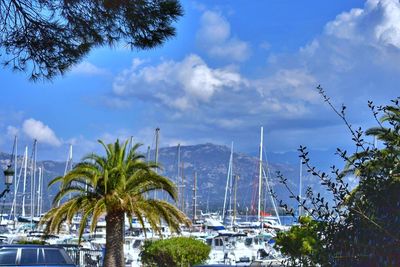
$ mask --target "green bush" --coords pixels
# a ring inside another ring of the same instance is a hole
[[[290,230],[286,232],[279,232],[276,239],[276,246],[282,253],[284,255],[289,257],[286,262],[287,265],[292,266],[315,266],[319,264],[327,264],[327,253],[324,249],[325,245],[319,234],[324,225],[322,222],[317,222],[310,217],[304,216],[306,217],[300,217],[300,225],[292,226]]]
[[[141,257],[143,266],[160,267],[185,267],[203,263],[207,259],[211,249],[209,246],[202,242],[193,238],[183,237],[176,237],[172,238],[154,241],[146,241],[142,249],[142,255]]]

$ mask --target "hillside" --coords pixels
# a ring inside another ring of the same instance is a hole
[[[182,177],[178,183],[185,192],[184,196],[186,208],[190,210],[192,198],[194,173],[197,173],[198,181],[197,185],[198,191],[198,202],[199,208],[205,210],[208,208],[210,210],[222,209],[224,197],[230,153],[230,148],[223,146],[208,143],[204,144],[191,146],[181,146],[181,162],[183,166],[184,183],[184,187],[182,187]],[[258,176],[258,158],[241,153],[236,152],[233,156],[233,174],[239,176],[238,185],[237,198],[239,209],[251,211],[252,201],[254,205],[257,190]],[[298,173],[297,166],[272,162],[268,164],[268,171],[271,184],[281,199],[288,201],[287,192],[277,181],[275,175],[276,171],[281,171],[288,179],[293,188],[297,193]],[[54,196],[57,191],[57,186],[46,188],[49,180],[64,173],[65,163],[55,161],[47,160],[38,162],[36,166],[41,166],[45,169],[44,176],[44,210],[48,209]],[[159,161],[163,167],[162,174],[169,177],[176,182],[178,173],[177,165],[177,147],[160,148],[159,155]],[[20,177],[18,193],[20,199],[16,202],[21,204],[23,180],[23,171],[17,170]],[[0,163],[3,169],[4,169],[9,158],[8,154],[0,153]],[[6,206],[5,212],[12,201],[12,194],[9,194],[5,200]],[[28,169],[27,189],[30,193],[30,173]],[[28,192],[26,203],[30,203],[30,195]],[[271,205],[268,198],[266,205],[268,210]],[[18,167],[23,159],[19,156]],[[0,184],[0,189],[4,188],[4,184]],[[30,207],[25,207],[28,211]],[[151,154],[154,156],[154,150]]]

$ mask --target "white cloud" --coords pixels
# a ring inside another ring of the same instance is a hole
[[[52,129],[48,126],[43,123],[43,122],[31,118],[26,120],[23,123],[22,129],[24,133],[24,134],[33,139],[36,139],[38,142],[51,145],[52,146],[59,146],[62,144],[61,140],[57,137]]]
[[[144,66],[139,69],[137,64],[133,64],[131,69],[123,71],[116,79],[113,85],[113,91],[118,97],[133,96],[144,100],[155,99],[159,100],[163,104],[171,108],[181,110],[187,110],[196,107],[201,103],[205,103],[210,101],[214,95],[224,90],[240,90],[241,86],[246,86],[247,82],[239,73],[228,68],[210,68],[199,56],[191,54],[179,62],[173,61],[165,61],[155,66]]]
[[[246,60],[250,54],[250,48],[248,43],[241,40],[237,38],[231,36],[231,28],[229,22],[220,14],[216,12],[212,11],[205,11],[201,18],[201,25],[199,30],[197,34],[197,42],[199,46],[206,50],[209,55],[223,58],[227,58],[231,60],[242,61]]]
[[[269,97],[273,96],[277,97],[284,98],[290,97],[298,100],[302,100],[315,103],[319,101],[320,99],[315,89],[317,82],[315,78],[309,73],[305,70],[301,69],[280,69],[274,74],[263,79],[257,81],[256,86],[262,96]]]
[[[317,84],[321,84],[332,98],[339,106],[342,102],[350,107],[359,108],[365,105],[367,100],[384,101],[396,97],[397,77],[400,77],[400,67],[398,63],[400,59],[400,3],[396,0],[388,0],[374,1],[370,0],[366,2],[363,8],[357,8],[340,14],[332,21],[327,23],[323,33],[315,38],[295,53],[274,55],[269,58],[267,69],[273,74],[259,80],[263,83],[257,85],[260,92],[269,97],[273,97],[283,100],[290,96],[310,104],[322,103],[322,99],[312,90]],[[307,105],[308,109],[313,108]]]
[[[72,68],[71,73],[80,75],[99,76],[103,76],[110,75],[110,72],[107,70],[103,68],[101,68],[89,62],[85,61],[84,61]]]
[[[337,16],[335,20],[327,24],[325,30],[326,34],[335,36],[335,37],[349,40],[358,43],[362,42],[378,46],[386,46],[391,45],[400,48],[400,4],[398,0],[370,0],[365,3],[364,9],[353,9],[349,12],[345,12]]]

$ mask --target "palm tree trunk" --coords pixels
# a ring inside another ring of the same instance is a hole
[[[123,246],[124,239],[123,241],[124,235],[124,212],[118,211],[108,212],[106,216],[106,249],[104,262],[103,267],[125,267],[124,257]]]

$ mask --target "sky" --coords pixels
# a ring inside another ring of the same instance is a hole
[[[371,100],[380,105],[389,104],[390,100],[400,96],[398,85],[400,80],[400,3],[396,0],[296,1],[282,0],[182,1],[185,15],[176,23],[177,35],[158,48],[144,51],[131,50],[124,45],[97,48],[66,74],[51,81],[30,82],[27,73],[14,72],[6,68],[0,68],[0,150],[11,153],[14,136],[18,135],[20,152],[26,144],[31,149],[34,138],[38,140],[38,159],[66,160],[69,144],[74,146],[74,160],[79,160],[84,154],[102,151],[97,139],[112,142],[118,138],[125,140],[132,136],[134,141],[154,148],[154,129],[160,127],[160,146],[192,145],[210,142],[229,146],[233,140],[236,151],[256,154],[259,146],[260,125],[264,127],[265,148],[270,152],[280,153],[296,151],[300,144],[316,151],[333,151],[336,147],[351,148],[351,137],[345,126],[318,94],[315,87],[321,84],[335,106],[346,105],[349,123],[366,128],[375,125],[366,101]]]

